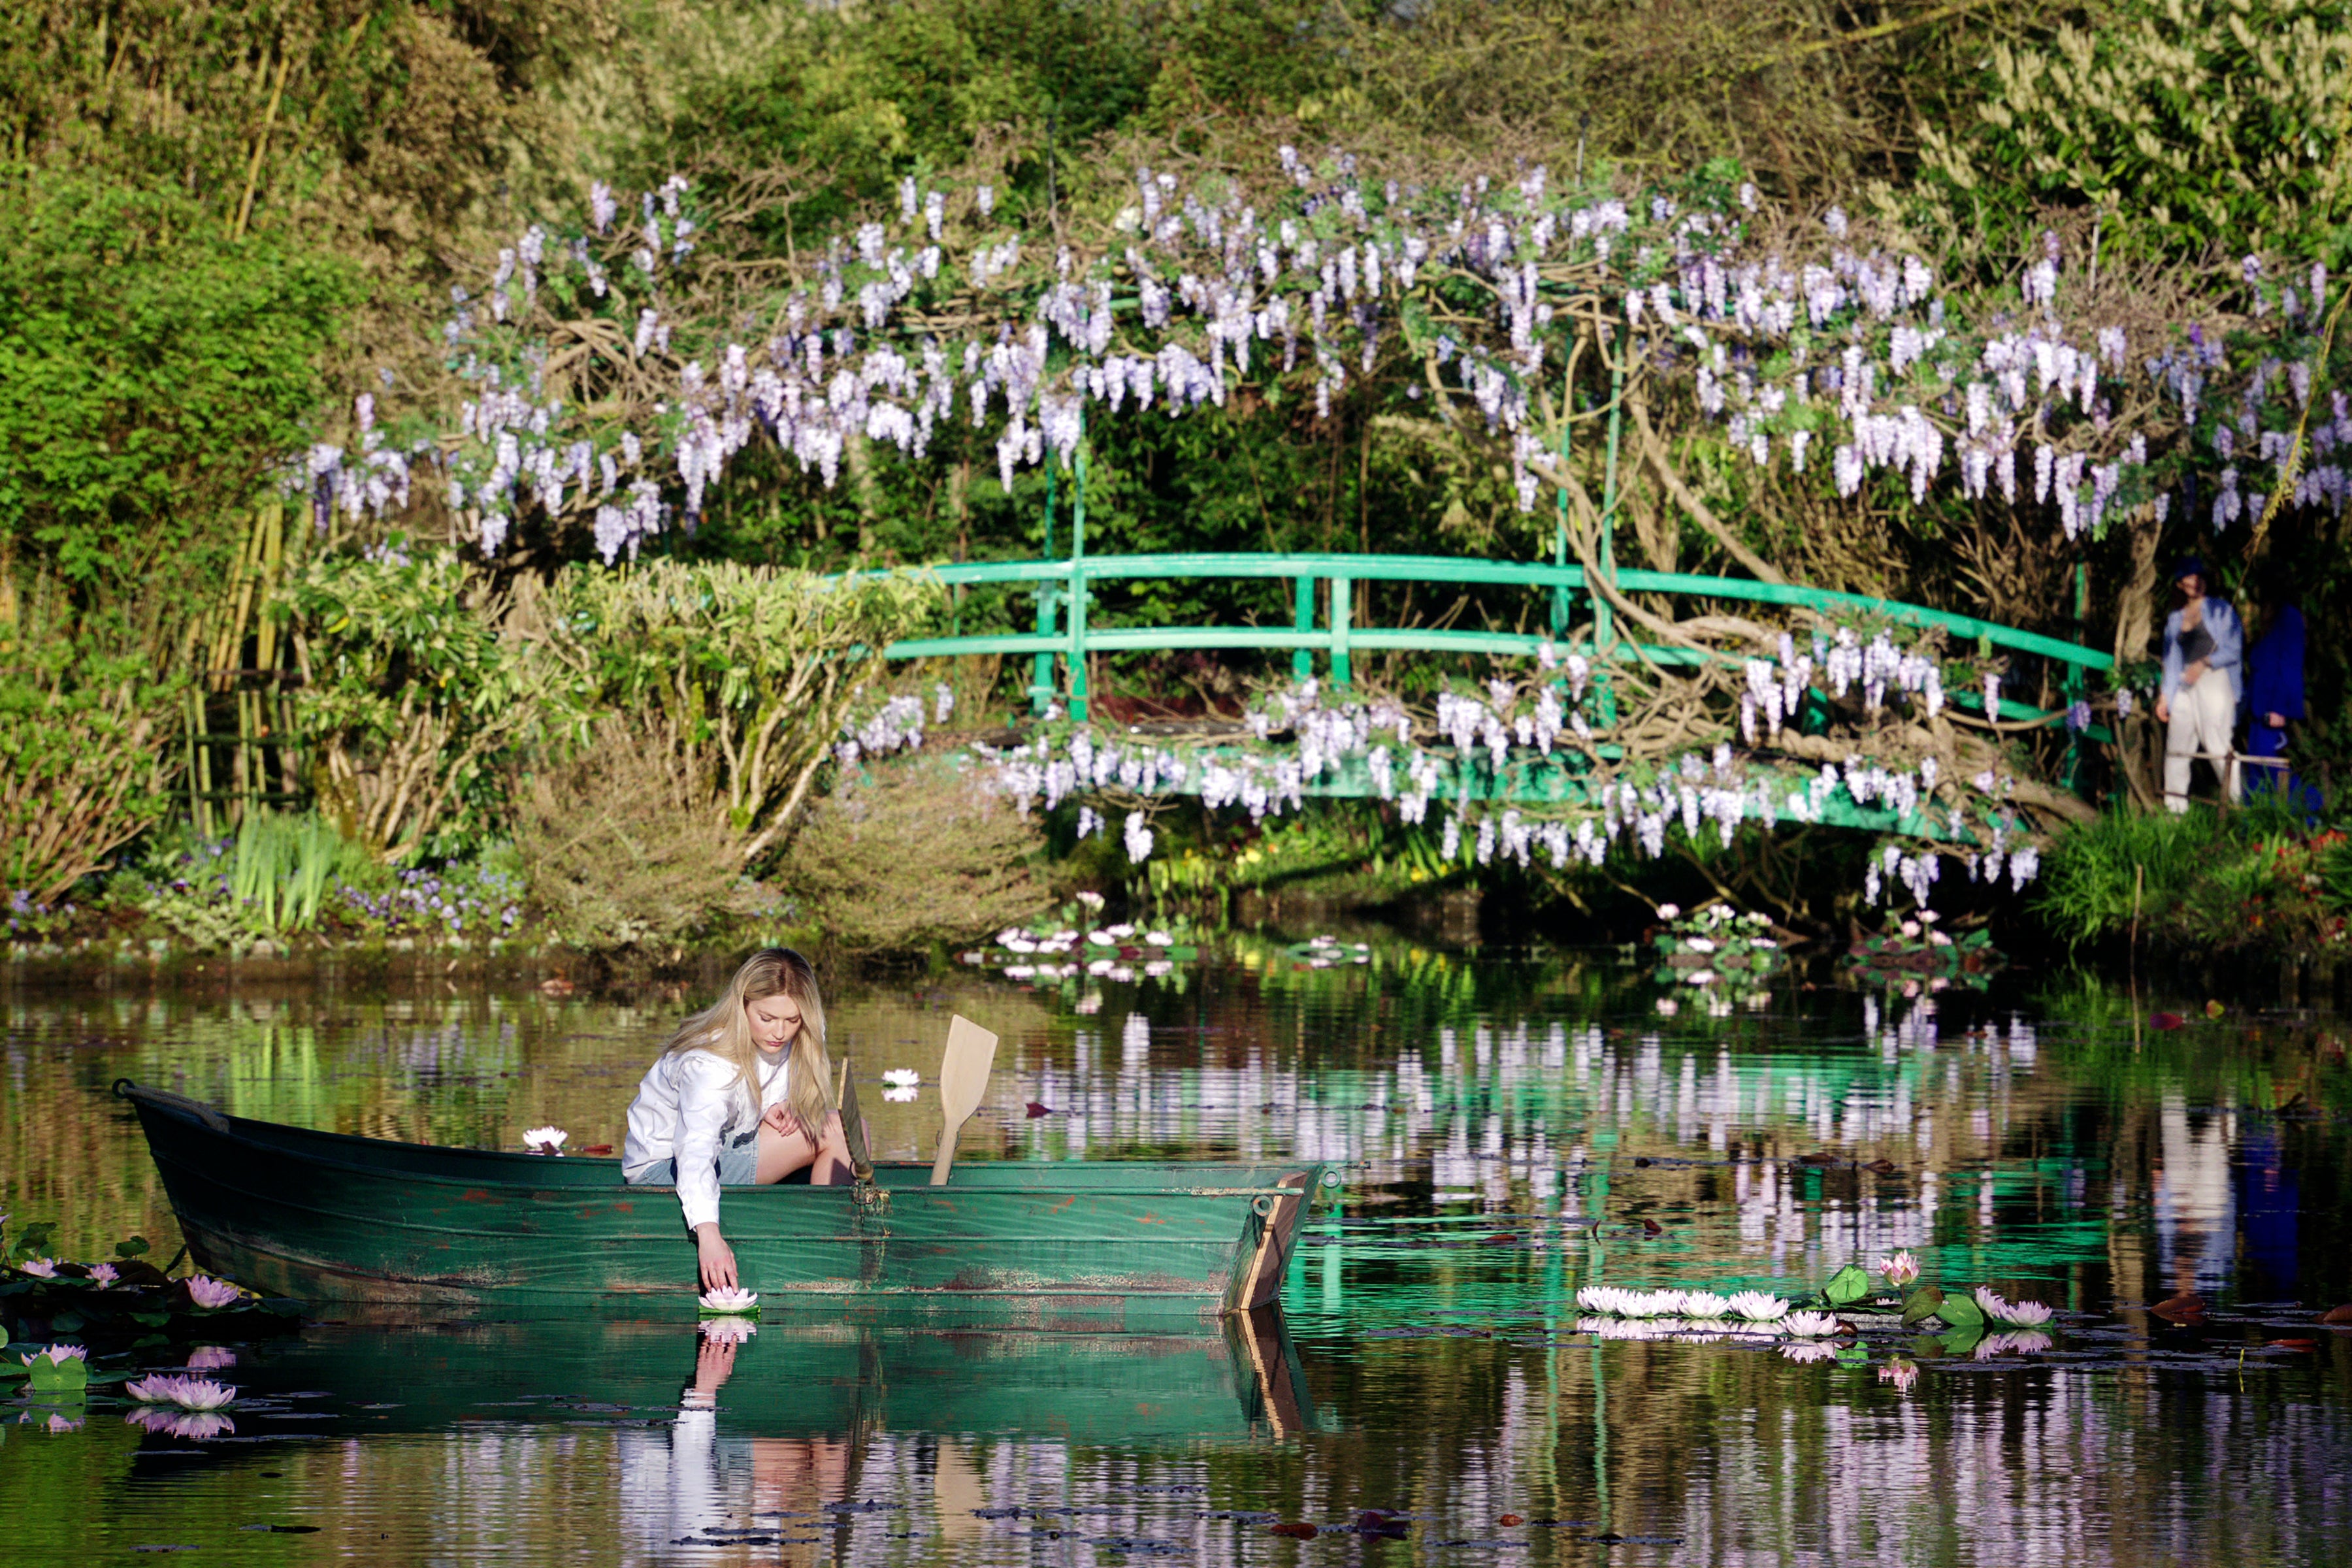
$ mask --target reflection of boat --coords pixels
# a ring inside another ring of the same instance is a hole
[[[298,1129],[226,1115],[207,1104],[121,1080],[115,1091],[133,1103],[195,1261],[258,1289],[312,1300],[437,1307],[627,1304],[669,1313],[691,1311],[697,1258],[669,1188],[623,1185],[616,1161],[435,1147]],[[1145,1315],[1202,1314],[1262,1306],[1276,1299],[1301,1212],[1325,1168],[1318,1163],[975,1162],[957,1166],[951,1184],[932,1188],[924,1164],[877,1165],[876,1190],[790,1184],[728,1189],[724,1216],[744,1283],[775,1306],[804,1302],[839,1312],[844,1296],[924,1309],[939,1319],[1117,1327]]]
[[[770,1436],[845,1436],[868,1432],[1036,1436],[1085,1443],[1295,1435],[1313,1423],[1294,1346],[1275,1308],[1162,1333],[1099,1333],[909,1327],[895,1322],[766,1322],[730,1352],[716,1402],[720,1430]],[[677,1410],[711,1350],[688,1324],[560,1317],[540,1321],[418,1323],[396,1329],[322,1327],[240,1363],[234,1376],[248,1399],[283,1389],[327,1389],[343,1407],[383,1405],[349,1417],[352,1432],[421,1432],[486,1421],[624,1423],[636,1426]]]

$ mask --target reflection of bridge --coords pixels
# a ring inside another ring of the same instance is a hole
[[[1479,753],[1453,760],[1434,793],[1444,799],[1536,805],[1584,803],[1592,760],[1614,761],[1623,752],[1606,740],[1608,672],[1642,663],[1667,668],[1718,661],[1738,666],[1746,656],[1636,642],[1615,636],[1608,597],[1590,595],[1587,571],[1579,565],[1431,556],[1336,553],[1181,553],[1087,557],[1081,551],[1066,559],[937,565],[923,570],[944,587],[1029,586],[1035,604],[1035,630],[901,639],[886,649],[893,659],[999,654],[1034,660],[1029,694],[1038,713],[1058,698],[1075,720],[1087,717],[1091,654],[1216,649],[1290,650],[1296,679],[1323,675],[1334,688],[1350,684],[1357,654],[1390,651],[1535,658],[1548,644],[1566,653],[1575,596],[1589,595],[1591,618],[1575,641],[1592,664],[1602,719],[1591,749],[1517,756],[1496,768]],[[2087,675],[2113,669],[2111,656],[2058,639],[1945,611],[1861,595],[1744,579],[1624,570],[1611,574],[1618,594],[1660,595],[1810,610],[1828,617],[1942,631],[1990,655],[1997,647],[2058,665],[2060,690],[2069,704],[2085,693]],[[1290,626],[1097,626],[1093,617],[1099,584],[1213,580],[1289,580],[1293,610]],[[1356,584],[1371,582],[1535,591],[1549,600],[1534,618],[1551,629],[1533,632],[1356,625],[1353,619]],[[1771,789],[1775,816],[1943,838],[1975,837],[1943,815],[1857,802],[1843,789],[1800,812],[1782,808],[1783,790]],[[1334,759],[1302,788],[1310,796],[1360,797],[1381,793],[1364,758]],[[2011,725],[2060,724],[2066,713],[2002,698],[1998,719]],[[1206,746],[1187,757],[1181,792],[1198,793],[1220,750]],[[1821,771],[1819,762],[1771,768],[1797,794]],[[1983,695],[1972,689],[1948,692],[1953,706],[1982,713]],[[2103,742],[2109,732],[2095,726],[2084,737]]]

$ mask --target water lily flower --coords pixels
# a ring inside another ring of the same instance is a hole
[[[1607,1314],[1615,1312],[1614,1301],[1619,1293],[1616,1288],[1608,1286],[1587,1286],[1579,1288],[1575,1294],[1575,1301],[1580,1309],[1591,1312]]]
[[[739,1315],[724,1315],[704,1319],[699,1325],[699,1333],[703,1339],[715,1344],[740,1344],[756,1334],[758,1324],[753,1318]]]
[[[1729,1297],[1727,1304],[1732,1313],[1739,1318],[1751,1322],[1774,1322],[1783,1318],[1788,1312],[1789,1303],[1785,1300],[1763,1292],[1750,1290],[1738,1292]]]
[[[1713,940],[1702,937],[1687,937],[1683,940],[1683,945],[1688,951],[1704,954],[1716,952],[1717,945]]]
[[[1655,1000],[1655,1011],[1662,1016],[1674,1016],[1679,1012],[1679,1003],[1673,998],[1661,996]]]
[[[2033,1327],[2050,1321],[2053,1310],[2042,1303],[2027,1301],[2010,1302],[1985,1287],[1979,1286],[1974,1292],[1975,1299],[1987,1318],[1999,1322],[2019,1327]]]
[[[1728,1300],[1720,1294],[1705,1290],[1685,1290],[1681,1293],[1681,1310],[1686,1317],[1702,1321],[1720,1320],[1731,1310]]]
[[[1040,944],[1036,942],[1022,937],[1016,937],[1005,941],[1003,945],[1011,952],[1026,954],[1036,952]]]
[[[187,1363],[190,1371],[203,1371],[225,1369],[237,1364],[236,1352],[231,1348],[216,1345],[204,1345],[192,1348]]]
[[[913,1087],[887,1087],[884,1091],[884,1100],[888,1102],[904,1103],[912,1103],[918,1097],[918,1089]]]
[[[1908,1393],[1919,1377],[1919,1367],[1916,1362],[1903,1358],[1893,1358],[1876,1370],[1879,1382],[1893,1384],[1898,1393]]]
[[[52,1412],[45,1424],[46,1430],[53,1436],[79,1430],[85,1423],[79,1419],[70,1419],[57,1412]]]
[[[703,1310],[715,1314],[757,1313],[758,1294],[735,1287],[723,1287],[705,1293],[698,1300]]]
[[[235,1433],[236,1427],[231,1417],[213,1412],[194,1413],[150,1405],[126,1413],[125,1422],[153,1433],[181,1438],[199,1440]]]
[[[22,1272],[39,1278],[53,1279],[57,1277],[56,1259],[45,1258],[37,1258],[23,1261],[17,1266]]]
[[[226,1308],[237,1302],[243,1293],[236,1285],[202,1275],[190,1277],[186,1283],[191,1300],[199,1308],[212,1310]]]
[[[1790,1313],[1780,1321],[1787,1333],[1804,1338],[1819,1338],[1836,1334],[1841,1327],[1839,1320],[1832,1314],[1809,1310]]]
[[[1836,1353],[1835,1348],[1818,1339],[1784,1341],[1778,1348],[1780,1354],[1789,1360],[1801,1364],[1821,1363],[1833,1359]]]
[[[113,1264],[100,1263],[90,1268],[89,1278],[97,1288],[102,1289],[109,1288],[119,1280],[119,1272]]]
[[[526,1145],[536,1152],[546,1154],[560,1154],[562,1147],[568,1138],[568,1133],[562,1129],[551,1125],[527,1130],[523,1135]]]
[[[1898,1289],[1906,1287],[1916,1280],[1920,1273],[1920,1267],[1916,1258],[1908,1249],[1903,1249],[1877,1261],[1876,1268],[1891,1285]]]
[[[1108,930],[1095,930],[1087,934],[1089,944],[1100,946],[1118,946],[1118,942]]]
[[[1906,920],[1900,923],[1899,929],[1901,935],[1907,939],[1915,939],[1918,937],[1921,928],[1916,920]]]
[[[207,1379],[183,1377],[164,1380],[172,1384],[169,1401],[186,1410],[202,1412],[218,1410],[233,1402],[236,1394],[236,1387]]]
[[[1670,902],[1659,904],[1656,908],[1656,912],[1659,920],[1670,921],[1678,918],[1682,912],[1678,905]]]
[[[1691,973],[1685,976],[1685,983],[1693,986],[1703,986],[1713,984],[1717,977],[1711,970],[1701,969]]]
[[[1146,943],[1156,946],[1167,946],[1173,945],[1173,937],[1166,931],[1153,931],[1146,933],[1144,939]]]
[[[885,1084],[896,1088],[912,1089],[919,1086],[921,1078],[919,1070],[908,1068],[887,1069],[881,1076]]]
[[[87,1364],[88,1352],[85,1346],[57,1342],[31,1354],[22,1354],[19,1358],[23,1364],[29,1368],[45,1357],[53,1366],[60,1365],[68,1361],[79,1361]]]
[[[1990,1335],[1979,1342],[1974,1358],[1984,1360],[2005,1354],[2037,1353],[2050,1349],[2053,1342],[2049,1335],[2033,1330],[2016,1330]]]

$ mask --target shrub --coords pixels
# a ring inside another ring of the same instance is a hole
[[[1046,901],[1028,866],[1043,837],[1014,806],[942,758],[917,757],[849,773],[812,810],[786,856],[777,878],[827,942],[851,952],[908,951],[963,938],[1024,919]]]
[[[548,761],[517,785],[515,847],[529,892],[557,936],[583,947],[608,949],[671,942],[699,932],[740,903],[743,835],[710,808],[712,787],[692,753],[672,746],[659,721],[612,716],[598,722],[592,742],[571,755]]]
[[[139,656],[112,657],[84,639],[42,630],[37,624],[21,629],[0,623],[0,891],[41,905],[54,903],[82,878],[107,866],[114,851],[158,821],[167,806],[176,750],[161,744],[181,688],[175,679],[155,678]]]

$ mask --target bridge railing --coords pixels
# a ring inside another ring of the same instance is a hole
[[[1030,696],[1040,712],[1059,693],[1076,719],[1087,716],[1089,653],[1202,649],[1291,650],[1296,678],[1313,677],[1320,655],[1330,681],[1342,687],[1353,680],[1353,657],[1361,652],[1401,651],[1530,657],[1563,634],[1357,625],[1352,620],[1354,584],[1367,580],[1549,590],[1554,626],[1564,629],[1567,595],[1588,589],[1582,566],[1441,556],[1365,553],[1178,552],[945,564],[903,569],[929,576],[946,587],[1031,584],[1037,599],[1035,631],[901,639],[885,650],[894,659],[999,654],[1034,658]],[[1620,591],[1738,601],[1872,617],[2052,660],[2064,668],[2061,685],[2071,700],[2083,692],[2088,673],[2112,671],[2113,657],[2085,647],[1960,614],[1864,595],[1752,580],[1620,569],[1611,578]],[[1091,613],[1096,584],[1136,580],[1288,579],[1294,584],[1292,625],[1095,626]],[[1644,659],[1662,666],[1696,664],[1725,655],[1608,638],[1590,650],[1605,665]],[[2003,698],[1998,717],[2006,722],[2055,722],[2063,714]],[[1969,693],[1954,693],[1956,702],[1981,706]]]

